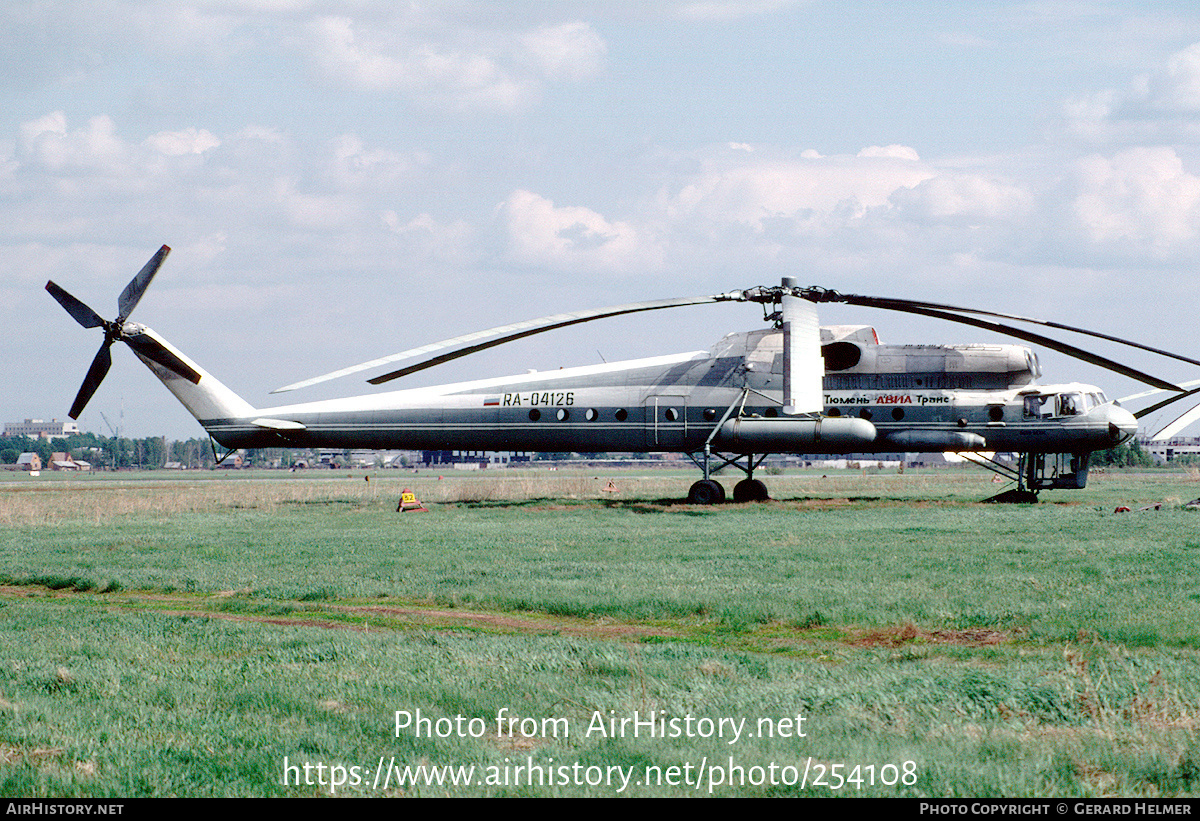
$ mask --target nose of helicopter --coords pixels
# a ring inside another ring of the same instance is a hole
[[[1121,407],[1111,403],[1104,408],[1109,434],[1114,446],[1121,444],[1134,436],[1137,431],[1138,423],[1133,414]]]

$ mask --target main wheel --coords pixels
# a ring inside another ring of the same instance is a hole
[[[737,483],[734,488],[733,495],[734,501],[739,503],[768,501],[770,497],[767,489],[764,483],[759,480],[747,478]]]
[[[699,480],[690,487],[688,498],[689,504],[706,505],[719,504],[725,501],[725,492],[723,486],[714,480]]]

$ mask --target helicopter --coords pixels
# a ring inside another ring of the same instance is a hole
[[[1199,365],[1200,361],[1101,333],[1048,321],[919,301],[845,294],[783,278],[780,284],[704,296],[650,301],[560,314],[501,326],[419,347],[275,389],[274,394],[402,362],[407,363],[366,381],[376,385],[517,339],[607,317],[714,303],[759,303],[767,328],[726,335],[708,350],[264,408],[254,407],[145,325],[128,319],[171,250],[164,244],[118,296],[118,317],[109,321],[50,280],[45,288],[83,328],[104,328],[104,339],[68,414],[77,419],[111,367],[111,345],[123,341],[195,417],[213,441],[229,449],[274,447],[460,450],[674,452],[686,453],[703,473],[686,497],[693,505],[725,502],[725,487],[711,477],[715,470],[731,465],[746,475],[733,489],[734,502],[764,501],[770,493],[753,472],[769,454],[954,452],[1017,483],[991,501],[1032,502],[1043,489],[1086,487],[1090,453],[1118,446],[1135,435],[1140,418],[1199,391],[1142,372],[1042,334],[994,321],[1003,318],[1083,334]],[[817,305],[837,303],[917,314],[965,324],[1051,349],[1145,383],[1170,397],[1135,414],[1107,398],[1099,387],[1076,383],[1040,385],[1041,369],[1033,349],[1023,345],[883,345],[872,326],[819,326]],[[1173,432],[1200,414],[1200,404],[1168,426]],[[1015,466],[996,459],[996,452],[1017,454]]]

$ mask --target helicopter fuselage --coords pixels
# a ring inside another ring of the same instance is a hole
[[[830,388],[839,378],[826,373],[823,414],[817,419],[782,414],[781,373],[767,332],[726,336],[713,350],[261,409],[236,418],[200,418],[206,430],[225,447],[297,447],[604,452],[697,451],[709,443],[713,449],[734,453],[865,453],[957,451],[1086,452],[1112,447],[1132,435],[1137,427],[1131,414],[1107,401],[1098,387],[1079,384],[1035,386],[1020,369],[1002,377],[1022,384],[991,389],[955,389],[912,384],[935,382],[933,370],[890,375],[890,387]],[[149,363],[170,387],[179,378]],[[971,371],[952,371],[959,384],[970,384]],[[995,385],[997,373],[980,373],[975,380]],[[919,346],[926,357],[935,346]]]

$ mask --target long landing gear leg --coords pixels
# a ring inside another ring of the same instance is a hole
[[[1015,469],[977,453],[963,452],[958,454],[976,465],[992,471],[1012,481],[1017,482],[1017,487],[1008,489],[982,501],[988,503],[1037,503],[1038,476],[1044,465],[1044,454],[1036,454],[1022,453],[1018,454],[1018,463]]]

